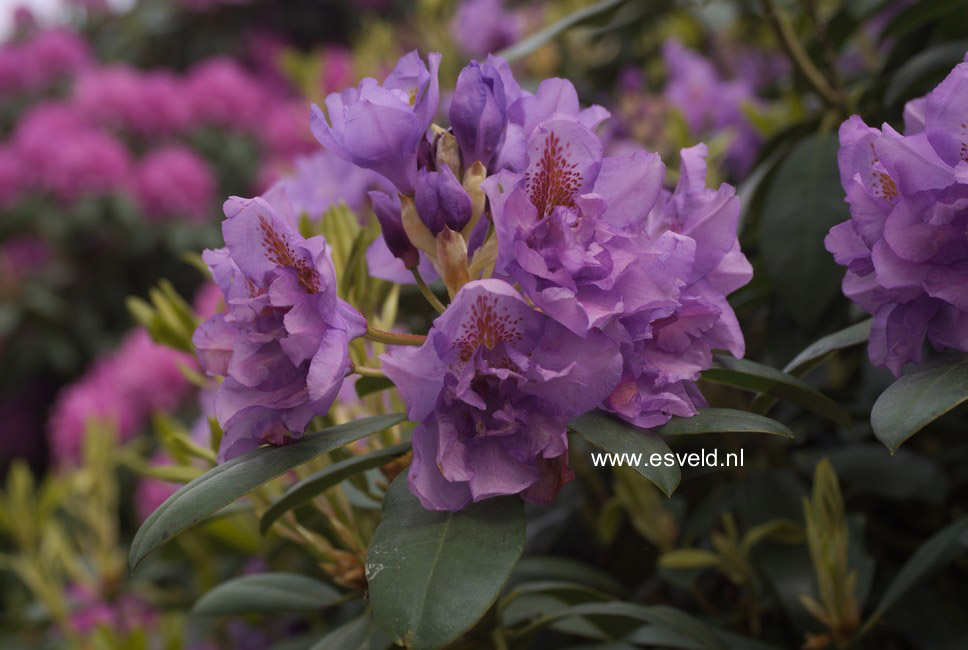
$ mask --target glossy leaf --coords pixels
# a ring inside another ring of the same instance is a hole
[[[392,388],[394,385],[387,377],[376,377],[362,376],[356,380],[354,387],[358,397],[362,398],[368,395]]]
[[[788,438],[794,438],[793,432],[783,424],[759,414],[732,409],[720,408],[702,408],[697,415],[689,418],[675,417],[668,423],[654,430],[657,434],[668,435],[686,435],[706,433],[765,433],[777,435]]]
[[[801,377],[822,363],[837,351],[865,343],[869,339],[872,319],[867,319],[819,339],[808,346],[784,367],[783,371],[797,377]]]
[[[594,446],[614,454],[641,454],[644,461],[654,454],[664,455],[673,453],[666,443],[654,432],[645,430],[619,420],[601,412],[592,412],[570,420],[569,427]],[[640,474],[652,482],[668,496],[674,492],[682,478],[678,463],[669,466],[662,462],[656,465],[644,462],[633,468]]]
[[[364,437],[385,429],[404,420],[402,413],[365,418],[312,433],[289,445],[280,447],[264,447],[216,466],[174,493],[145,520],[133,539],[129,552],[129,563],[133,570],[151,552],[181,532],[195,525],[235,500],[285,472],[322,454]]]
[[[535,630],[561,619],[577,617],[620,617],[664,628],[696,643],[699,649],[728,650],[727,646],[714,630],[692,616],[674,608],[662,605],[654,606],[646,606],[625,602],[610,602],[608,603],[588,603],[567,607],[542,617],[528,626],[530,630]]]
[[[395,457],[406,453],[410,448],[410,443],[402,443],[363,455],[342,460],[315,472],[288,488],[284,494],[273,502],[265,512],[260,521],[260,533],[265,534],[274,522],[290,510],[302,504],[348,478],[372,468],[379,467],[389,462]]]
[[[850,218],[840,181],[837,162],[839,143],[836,133],[815,133],[802,140],[778,166],[765,194],[759,216],[760,249],[767,276],[774,286],[780,307],[806,329],[816,327],[827,308],[840,293],[843,271],[824,248],[824,238],[831,227]]]
[[[365,566],[370,599],[376,620],[392,641],[415,650],[440,648],[453,641],[476,624],[496,600],[523,551],[525,536],[524,506],[518,497],[499,497],[475,503],[456,513],[425,510],[409,489],[405,475],[401,475],[390,485],[385,498],[382,519],[371,541]]]
[[[346,601],[346,596],[327,584],[307,576],[293,573],[273,572],[243,576],[231,579],[216,586],[205,594],[195,603],[192,613],[203,615],[240,615],[254,612],[263,613],[318,610]]]
[[[903,442],[938,418],[968,400],[968,355],[945,355],[909,371],[887,388],[877,399],[871,412],[871,422],[875,436],[893,452],[897,450]]]
[[[708,381],[732,386],[760,393],[764,395],[794,402],[847,428],[850,426],[850,417],[836,402],[793,376],[765,365],[748,360],[716,355],[717,366],[703,372],[702,379]]]
[[[892,607],[917,583],[950,563],[968,551],[968,517],[962,517],[936,533],[918,548],[888,586],[874,611],[863,627],[867,629]]]

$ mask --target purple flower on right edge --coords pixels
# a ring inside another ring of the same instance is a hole
[[[886,124],[880,129],[870,128],[856,114],[841,125],[839,163],[841,178],[850,205],[851,219],[832,228],[825,240],[826,248],[847,271],[842,285],[845,295],[874,316],[868,351],[872,362],[899,375],[906,362],[919,362],[926,337],[936,349],[952,348],[968,352],[968,56],[929,95],[909,103],[905,110],[905,132],[903,136]]]

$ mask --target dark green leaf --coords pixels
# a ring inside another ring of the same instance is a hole
[[[796,403],[847,428],[851,425],[849,416],[836,402],[793,376],[765,365],[743,359],[737,359],[717,354],[715,358],[717,365],[702,373],[702,380],[728,385]]]
[[[908,371],[879,396],[872,409],[871,422],[876,437],[892,451],[896,451],[904,441],[939,417],[968,400],[968,355],[945,355]]]
[[[706,433],[766,433],[778,435],[791,439],[795,436],[788,427],[776,421],[761,415],[733,409],[721,408],[701,408],[696,416],[686,418],[682,417],[674,417],[667,424],[655,429],[655,433],[663,435],[684,435]]]
[[[328,428],[319,432],[308,434],[290,445],[279,447],[264,447],[216,466],[174,493],[146,519],[134,537],[129,552],[129,563],[133,570],[151,552],[181,532],[193,526],[252,490],[293,468],[334,449],[397,424],[405,419],[401,413],[371,417]]]
[[[872,319],[867,319],[832,334],[822,337],[807,347],[785,366],[784,371],[797,377],[801,377],[814,368],[818,366],[837,351],[862,344],[868,340],[870,333]]]
[[[355,389],[358,397],[362,398],[374,393],[392,388],[394,385],[388,378],[382,377],[374,377],[364,376],[357,379],[355,385]]]
[[[627,0],[601,0],[594,4],[577,10],[529,36],[515,44],[498,52],[497,56],[503,58],[509,62],[513,62],[529,55],[570,28],[618,6]]]
[[[403,443],[362,455],[342,460],[315,472],[288,488],[284,494],[273,502],[260,519],[260,533],[265,534],[274,522],[289,510],[302,504],[353,475],[386,464],[393,458],[409,451],[411,443]]]
[[[931,48],[912,57],[893,73],[887,86],[884,97],[884,104],[889,106],[900,100],[909,98],[928,90],[957,64],[962,61],[968,46],[968,41],[961,40],[940,45]]]
[[[883,30],[880,36],[882,41],[902,36],[939,19],[959,9],[964,9],[965,5],[964,0],[919,0],[897,13]]]
[[[347,597],[328,584],[306,576],[292,573],[273,572],[241,576],[221,583],[203,595],[194,605],[192,613],[202,615],[238,615],[256,612],[268,613],[317,610],[343,602]]]
[[[728,650],[728,647],[715,631],[697,619],[677,609],[663,605],[645,606],[624,602],[610,602],[608,603],[587,603],[565,608],[544,616],[527,627],[532,630],[538,629],[560,619],[578,617],[621,617],[664,628],[696,643],[703,649]]]
[[[915,584],[954,561],[968,550],[968,539],[962,537],[968,534],[968,517],[962,517],[936,533],[920,546],[901,569],[888,586],[874,611],[864,626],[865,631],[871,626],[903,597]]]
[[[613,454],[641,454],[644,461],[654,454],[658,454],[665,458],[666,454],[672,454],[671,450],[663,440],[653,432],[642,429],[621,421],[601,412],[592,412],[573,419],[569,422],[569,427],[593,445]],[[682,478],[677,461],[668,466],[665,462],[655,464],[644,462],[633,468],[640,474],[652,482],[668,496],[674,492]]]
[[[840,181],[837,162],[839,146],[837,135],[832,133],[817,133],[802,140],[778,166],[764,198],[759,218],[761,251],[767,274],[775,287],[780,306],[806,330],[815,327],[826,309],[839,294],[843,272],[824,247],[824,238],[831,227],[850,218]]]
[[[370,599],[376,620],[392,640],[415,650],[443,647],[474,626],[494,603],[523,551],[525,536],[525,519],[523,505],[518,497],[493,498],[473,504],[457,513],[426,511],[408,488],[405,474],[401,475],[390,485],[385,498],[382,518],[367,552],[366,571]]]
[[[622,597],[628,590],[610,575],[583,562],[560,556],[550,556],[528,555],[520,561],[512,577],[512,582],[516,584],[527,581],[554,580],[577,582],[603,592]]]
[[[380,650],[390,645],[381,632],[375,622],[371,613],[368,611],[361,616],[341,625],[328,633],[308,650]]]

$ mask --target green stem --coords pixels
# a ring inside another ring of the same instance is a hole
[[[413,334],[390,332],[374,328],[368,325],[365,337],[371,340],[392,345],[404,345],[421,346],[426,340],[426,336]]]
[[[417,285],[420,291],[425,298],[439,313],[443,313],[445,311],[446,307],[436,296],[423,279],[417,267],[415,267],[411,270]]]
[[[382,378],[386,376],[382,369],[355,365],[351,368],[353,372],[362,376]]]
[[[810,58],[799,41],[787,17],[779,8],[774,0],[761,0],[764,9],[782,45],[793,63],[804,76],[814,89],[828,105],[836,107],[843,107],[843,98],[829,83]]]

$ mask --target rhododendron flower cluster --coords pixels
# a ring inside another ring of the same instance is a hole
[[[423,258],[442,280],[452,298],[418,347],[403,346],[414,341],[384,333],[391,350],[380,357],[383,371],[398,387],[415,422],[409,485],[426,508],[452,511],[491,496],[517,494],[535,503],[548,503],[573,475],[567,460],[568,420],[600,407],[644,428],[661,425],[675,415],[692,416],[705,403],[694,382],[711,363],[714,347],[742,356],[744,339],[725,295],[748,282],[752,272],[736,241],[739,202],[731,186],[707,189],[704,145],[683,151],[680,179],[673,191],[663,187],[665,167],[657,154],[641,151],[609,158],[595,128],[609,116],[601,106],[581,107],[573,84],[563,79],[545,79],[533,94],[519,86],[506,62],[494,57],[467,65],[460,73],[449,109],[449,129],[432,124],[438,108],[440,55],[409,53],[382,83],[372,79],[326,98],[326,110],[313,107],[311,128],[328,153],[381,176],[394,187],[369,193],[387,250],[417,275]],[[300,435],[312,415],[324,414],[352,365],[347,359],[347,341],[370,332],[362,316],[335,296],[325,243],[319,236],[305,240],[293,230],[275,188],[263,198],[226,203],[225,250],[205,253],[230,306],[229,315],[212,319],[195,333],[198,353],[209,372],[227,377],[216,397],[216,413],[227,429],[227,457],[263,443],[282,444]]]
[[[121,64],[98,66],[89,56],[82,40],[66,31],[36,31],[27,41],[0,49],[0,92],[12,96],[45,87],[53,77],[70,84],[59,99],[45,99],[27,108],[20,116],[7,142],[0,144],[0,207],[38,192],[49,193],[67,205],[81,198],[121,192],[131,194],[145,213],[156,219],[185,218],[198,221],[212,209],[216,179],[210,165],[187,146],[191,136],[207,126],[251,136],[266,153],[258,181],[274,180],[283,164],[312,150],[312,139],[305,121],[306,107],[229,58],[214,58],[197,63],[181,75],[165,70],[141,70]],[[20,49],[40,48],[53,51],[48,55],[30,54],[31,66],[43,64],[44,74],[26,71],[39,79],[29,82],[5,82],[5,60],[15,60]],[[128,143],[129,138],[149,146],[143,156],[137,161]],[[78,40],[77,54],[68,57],[73,41]],[[68,43],[57,48],[47,43],[61,40]],[[179,187],[178,193],[165,188]]]
[[[350,368],[348,341],[363,335],[367,323],[355,309],[337,296],[335,274],[325,240],[320,236],[303,238],[293,227],[285,205],[278,210],[261,198],[246,200],[233,198],[226,202],[223,230],[227,248],[206,252],[204,258],[226,300],[227,313],[214,315],[195,332],[194,342],[203,368],[210,374],[225,376],[215,395],[215,414],[224,431],[218,456],[221,462],[266,444],[283,444],[300,435],[313,417],[327,412]]]
[[[905,131],[902,135],[886,124],[880,129],[868,127],[858,115],[841,124],[839,162],[841,179],[851,211],[851,220],[831,228],[825,244],[838,263],[847,267],[842,289],[848,297],[874,316],[868,349],[872,362],[899,375],[904,364],[918,361],[926,338],[936,349],[951,348],[968,351],[968,131],[968,62],[959,64],[938,87],[925,97],[909,102],[905,111]]]
[[[96,362],[86,374],[62,391],[52,410],[48,433],[52,458],[59,463],[69,463],[78,460],[89,424],[93,421],[115,427],[121,440],[126,441],[136,434],[154,411],[171,410],[185,398],[191,387],[182,370],[182,366],[192,367],[191,357],[174,349],[152,342],[146,331],[138,329],[127,336],[117,350]]]

